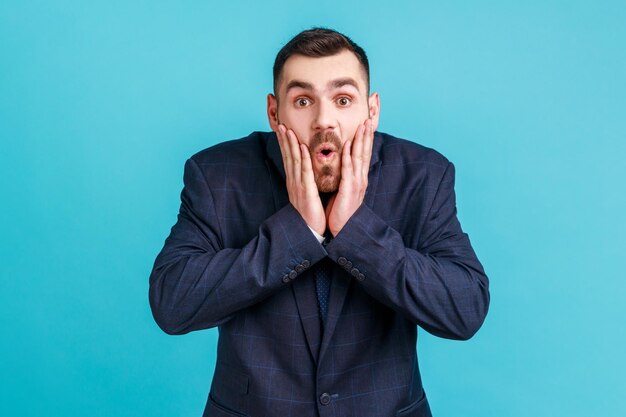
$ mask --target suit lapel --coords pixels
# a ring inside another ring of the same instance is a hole
[[[334,267],[332,270],[332,278],[329,301],[328,315],[322,336],[322,340],[319,355],[319,361],[321,361],[333,335],[338,320],[349,288],[351,286],[352,280],[346,277],[338,267]]]
[[[309,350],[314,361],[317,366],[319,352],[321,341],[321,326],[315,288],[315,281],[312,273],[307,273],[293,282],[292,287],[301,322],[306,338]]]

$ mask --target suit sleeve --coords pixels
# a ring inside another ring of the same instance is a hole
[[[255,304],[287,285],[306,269],[325,256],[326,252],[311,232],[297,211],[289,204],[265,220],[258,229],[258,235],[253,238],[242,248],[224,248],[222,243],[219,218],[210,189],[202,172],[194,160],[190,158],[185,165],[184,184],[178,218],[155,262],[150,278],[149,299],[154,318],[159,326],[168,334],[181,334],[222,324],[239,311]]]
[[[391,308],[402,313],[409,319],[434,335],[452,339],[468,339],[480,328],[486,316],[489,304],[488,279],[472,248],[468,237],[462,230],[456,215],[456,206],[454,188],[454,166],[450,163],[443,174],[433,201],[421,231],[420,248],[406,247],[401,235],[364,204],[355,213],[336,237],[326,247],[330,257],[352,274],[370,295]]]

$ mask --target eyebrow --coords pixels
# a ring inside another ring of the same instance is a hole
[[[358,91],[360,91],[358,84],[353,78],[347,77],[336,79],[331,81],[327,84],[329,88],[333,89],[337,89],[346,86],[350,86],[354,87]],[[306,90],[315,90],[312,84],[304,81],[298,80],[291,80],[286,87],[287,94],[291,89],[296,88],[300,88]]]
[[[287,84],[286,91],[287,92],[293,88],[301,88],[307,90],[313,90],[313,85],[309,83],[303,81],[297,80],[292,80]]]
[[[347,77],[343,78],[342,78],[334,80],[329,83],[329,87],[330,86],[334,89],[340,88],[346,86],[350,86],[354,87],[358,92],[359,90],[358,84],[353,78]]]

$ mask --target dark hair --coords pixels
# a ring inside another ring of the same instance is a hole
[[[366,76],[367,89],[369,92],[369,63],[365,51],[348,37],[334,30],[325,28],[314,28],[300,32],[286,44],[281,48],[276,57],[273,68],[273,72],[274,94],[277,95],[277,90],[278,84],[285,62],[293,55],[303,55],[309,57],[325,57],[334,55],[345,49],[354,53],[362,66]]]

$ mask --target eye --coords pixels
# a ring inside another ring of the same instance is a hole
[[[311,103],[311,102],[308,98],[304,97],[300,97],[295,100],[295,105],[298,107],[306,107],[310,105]]]
[[[342,107],[346,107],[350,105],[352,102],[352,101],[349,97],[341,96],[343,97],[339,97],[336,101],[338,105]]]

